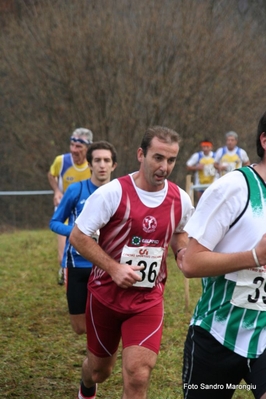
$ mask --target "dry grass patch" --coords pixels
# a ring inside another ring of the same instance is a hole
[[[16,397],[23,399],[76,399],[79,384],[82,362],[84,358],[86,342],[85,337],[77,337],[72,331],[69,322],[64,287],[57,285],[57,266],[56,236],[48,230],[39,231],[17,231],[0,235],[0,251],[1,255],[0,280],[0,399],[10,399]],[[154,399],[177,399],[182,398],[181,374],[183,345],[191,313],[201,290],[200,280],[190,280],[190,308],[188,313],[184,309],[184,280],[175,263],[171,254],[169,260],[169,274],[165,297],[165,325],[161,350],[156,367],[152,375],[149,398]],[[105,399],[120,399],[122,382],[121,373],[121,355],[119,354],[117,364],[111,378],[99,387],[97,397]],[[251,393],[240,391],[234,395],[234,399],[252,398]]]

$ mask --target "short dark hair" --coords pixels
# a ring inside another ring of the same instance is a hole
[[[93,151],[100,149],[108,150],[111,152],[112,162],[113,164],[117,163],[117,153],[115,147],[110,143],[106,141],[102,140],[103,141],[98,141],[91,144],[87,152],[87,161],[91,164],[92,164],[93,156]]]
[[[258,125],[256,141],[257,153],[258,156],[262,159],[264,155],[264,150],[262,146],[261,147],[260,137],[262,133],[266,133],[266,112],[265,112],[260,119]]]
[[[173,130],[166,127],[158,126],[152,126],[147,129],[142,139],[140,147],[142,148],[144,156],[146,156],[148,148],[151,146],[151,142],[154,137],[156,137],[160,140],[164,142],[170,143],[175,142],[179,144],[181,140],[179,134]]]

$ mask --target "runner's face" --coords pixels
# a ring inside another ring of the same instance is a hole
[[[144,189],[148,191],[157,191],[161,190],[164,186],[165,181],[171,173],[175,165],[176,160],[179,150],[179,146],[177,142],[170,143],[166,143],[160,140],[156,137],[154,137],[151,142],[151,146],[148,148],[147,153],[145,158],[141,148],[138,149],[138,159],[140,163],[140,172],[143,177]]]
[[[110,181],[111,173],[115,168],[117,164],[113,164],[111,151],[110,150],[102,149],[97,149],[92,152],[92,165],[90,165],[91,170],[92,174],[91,181],[96,185],[100,185],[105,184],[105,183]]]
[[[226,145],[229,151],[233,150],[236,146],[237,145],[237,141],[235,137],[231,136],[228,136],[226,139]]]
[[[208,145],[202,145],[201,148],[204,154],[204,155],[208,155],[212,149],[212,147]]]
[[[88,148],[86,144],[84,144],[77,142],[71,141],[70,144],[70,151],[72,155],[73,160],[75,164],[79,165],[83,164],[86,160],[86,156]],[[84,137],[79,137],[82,139],[88,140]]]

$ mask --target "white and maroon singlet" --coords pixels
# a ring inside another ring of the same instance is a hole
[[[122,196],[118,208],[107,224],[100,229],[99,245],[107,253],[123,267],[123,263],[144,265],[144,269],[141,273],[142,281],[131,288],[125,289],[118,287],[113,281],[109,274],[94,265],[89,280],[89,291],[102,303],[118,312],[131,313],[142,311],[160,302],[162,298],[167,275],[166,260],[169,242],[181,219],[182,209],[180,190],[177,185],[169,181],[165,197],[158,207],[149,207],[143,204],[132,182],[132,178],[128,175],[117,179],[122,187]]]

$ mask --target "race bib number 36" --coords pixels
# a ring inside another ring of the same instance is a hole
[[[141,287],[150,288],[154,287],[156,280],[160,270],[163,254],[163,248],[159,247],[129,247],[125,245],[122,252],[121,257],[120,263],[132,265],[143,266],[143,270],[135,272],[141,277],[141,281],[135,283],[134,286],[137,287]]]

